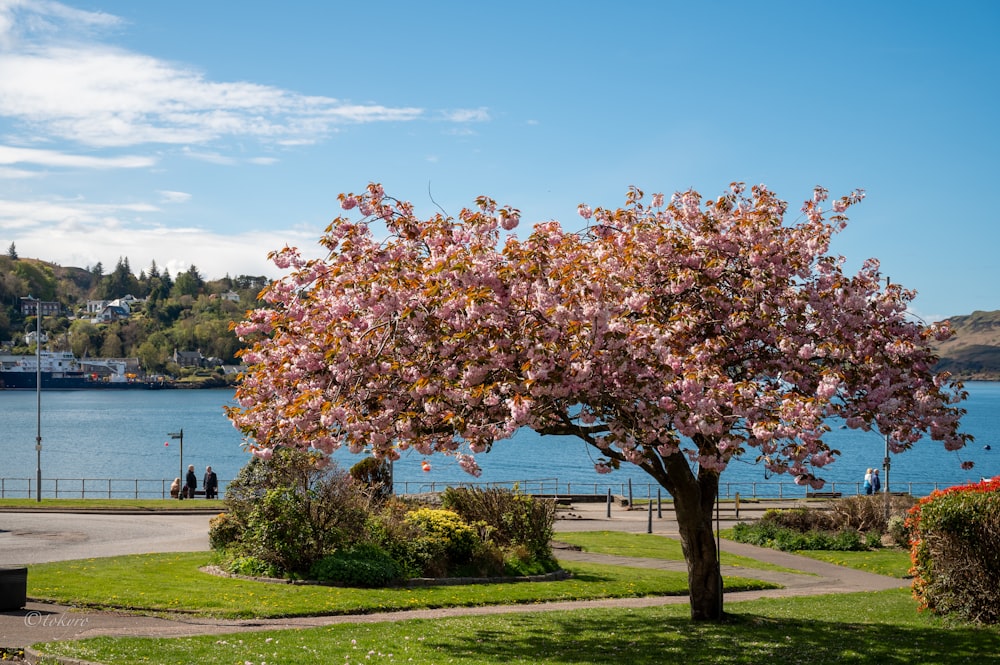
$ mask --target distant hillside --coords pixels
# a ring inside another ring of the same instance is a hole
[[[977,311],[969,315],[952,317],[949,320],[955,335],[947,341],[936,345],[935,349],[941,359],[936,369],[949,371],[955,376],[964,380],[1000,380],[1000,311],[983,312]]]

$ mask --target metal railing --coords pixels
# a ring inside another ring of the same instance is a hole
[[[120,479],[98,478],[42,478],[41,493],[42,498],[113,499],[171,499],[170,488],[173,481],[165,479]],[[0,498],[36,498],[37,481],[33,478],[0,478]],[[219,487],[219,497],[223,496],[227,482],[220,480]]]
[[[499,487],[516,488],[525,493],[561,496],[585,495],[604,496],[609,493],[616,496],[648,499],[667,494],[660,485],[655,483],[637,483],[629,481],[613,483],[604,482],[586,483],[562,483],[555,479],[544,479],[486,483],[462,483],[397,481],[394,485],[397,494],[404,495],[440,492],[449,487]],[[821,492],[815,492],[809,488],[790,482],[762,481],[758,482],[720,482],[719,499],[732,500],[738,495],[743,499],[803,499],[815,493],[824,495],[837,494],[844,496],[864,494],[862,482],[827,483]],[[921,497],[948,486],[929,482],[894,482],[891,491]]]
[[[394,485],[395,492],[400,495],[415,495],[440,492],[449,487],[467,487],[516,489],[527,494],[558,496],[604,496],[608,494],[633,499],[649,499],[666,494],[658,484],[633,482],[601,483],[560,482],[557,478],[548,478],[485,483],[461,482],[396,481]],[[41,498],[170,499],[171,479],[42,478]],[[732,500],[738,494],[741,499],[804,499],[813,493],[811,489],[789,482],[763,481],[720,483],[719,499]],[[0,478],[0,498],[36,498],[37,481],[33,478]],[[892,484],[892,492],[922,497],[947,486],[938,483],[897,481]],[[855,495],[863,493],[861,482],[827,483],[821,494]],[[224,497],[227,480],[220,480],[219,496]]]

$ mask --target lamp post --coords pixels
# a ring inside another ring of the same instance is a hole
[[[184,480],[183,453],[183,427],[177,432],[167,434],[174,440],[179,440],[180,456],[180,461],[179,474],[178,478],[182,481]],[[183,492],[179,490],[178,493],[178,499],[183,498]]]
[[[886,519],[888,520],[891,508],[890,505],[890,498],[889,479],[891,462],[890,459],[890,442],[889,435],[885,434],[885,453],[883,465],[885,472],[883,491],[885,494],[885,509]]]
[[[36,468],[36,501],[41,503],[42,482],[41,459],[42,442],[41,431],[41,378],[42,374],[41,369],[41,299],[34,299],[35,303],[36,315],[36,447],[35,445],[37,459]]]

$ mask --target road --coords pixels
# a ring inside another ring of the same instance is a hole
[[[159,552],[196,551],[209,549],[208,530],[212,514],[113,513],[74,513],[28,511],[24,512],[0,512],[0,565],[22,565],[64,560]]]
[[[65,560],[143,553],[196,551],[209,550],[208,532],[210,519],[216,513],[110,513],[106,512],[80,513],[29,511],[0,511],[0,565],[23,565]],[[603,529],[645,533],[651,522],[653,532],[662,535],[678,535],[672,507],[664,503],[661,519],[654,508],[652,519],[643,509],[629,510],[616,504],[609,519],[604,503],[578,503],[567,509],[560,509],[555,531],[599,530]],[[754,519],[767,507],[788,507],[795,502],[776,502],[746,503],[740,517]],[[731,526],[736,520],[731,502],[721,514],[721,527]]]

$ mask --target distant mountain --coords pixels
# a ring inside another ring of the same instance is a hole
[[[940,359],[937,369],[949,371],[958,378],[965,380],[1000,380],[1000,311],[976,311],[969,315],[952,317],[948,319],[955,334],[951,339],[935,345],[935,349]]]

